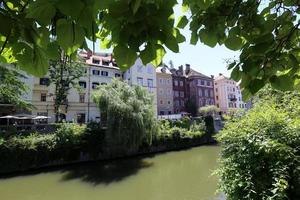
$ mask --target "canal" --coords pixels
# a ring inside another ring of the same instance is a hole
[[[217,159],[220,149],[216,146],[202,146],[183,151],[171,152],[154,155],[147,157],[135,158],[105,162],[90,163],[56,169],[52,169],[51,171],[37,172],[20,176],[0,178],[0,198],[4,200],[108,200],[211,200],[222,199],[216,193],[217,181],[217,177],[211,175],[212,171],[217,167]]]

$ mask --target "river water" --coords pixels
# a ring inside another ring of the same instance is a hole
[[[217,177],[210,175],[217,165],[216,161],[219,153],[219,147],[215,146],[203,146],[186,150],[153,155],[149,157],[134,158],[122,160],[84,164],[41,172],[36,172],[20,176],[5,178],[0,178],[0,199],[3,200],[210,200],[221,199],[216,193],[217,181]]]

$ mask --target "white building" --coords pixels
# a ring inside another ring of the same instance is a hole
[[[67,103],[68,106],[61,110],[62,115],[63,114],[66,121],[81,122],[81,123],[93,120],[98,120],[100,116],[99,109],[93,101],[92,102],[91,96],[93,91],[98,85],[107,84],[111,82],[113,78],[117,77],[121,77],[121,73],[119,69],[111,59],[111,54],[102,54],[98,53],[93,55],[88,53],[80,53],[80,56],[84,58],[86,62],[86,68],[84,76],[81,77],[78,82],[80,87],[80,90],[73,88],[70,90],[67,98],[68,102]],[[42,115],[52,117],[47,121],[51,123],[55,121],[54,106],[54,101],[55,95],[54,89],[55,89],[54,85],[48,86],[49,82],[49,78],[47,76],[43,78],[33,78],[34,84],[32,96],[32,102],[35,108],[32,112],[33,115]]]
[[[123,74],[123,77],[126,82],[130,85],[138,85],[148,89],[148,91],[153,94],[154,110],[155,115],[157,115],[157,93],[156,72],[155,67],[151,64],[143,65],[143,64],[140,58],[138,58],[133,66]]]
[[[219,74],[219,76],[215,78],[214,82],[215,86],[215,98],[216,106],[221,109],[222,112],[226,113],[231,109],[237,109],[241,108],[242,109],[247,109],[247,105],[246,103],[242,101],[242,96],[240,88],[238,84],[234,81],[230,79],[222,74]]]

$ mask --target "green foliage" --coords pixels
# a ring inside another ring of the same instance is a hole
[[[213,105],[207,105],[209,106],[200,107],[198,112],[203,115],[206,116],[210,115],[211,116],[212,116],[219,113],[221,110],[217,107]]]
[[[25,84],[21,79],[22,78],[27,78],[21,74],[20,73],[16,67],[12,66],[6,66],[0,65],[0,103],[3,103],[15,105],[16,107],[25,109],[29,109],[33,106],[28,102],[26,101],[21,97],[28,91],[28,87]]]
[[[197,115],[197,111],[198,107],[196,103],[196,98],[194,97],[192,97],[188,99],[185,104],[186,111],[191,114],[191,115],[195,117]]]
[[[224,44],[228,48],[232,50],[238,50],[242,53],[233,67],[233,79],[240,80],[244,95],[246,97],[254,94],[266,84],[270,82],[273,87],[284,90],[291,90],[299,87],[299,55],[300,49],[298,44],[299,36],[299,5],[298,1],[284,0],[280,1],[272,0],[267,2],[254,0],[245,1],[239,0],[217,0],[213,1],[203,0],[181,0],[185,13],[175,23],[173,7],[179,3],[175,0],[124,0],[120,1],[106,0],[102,1],[96,0],[74,0],[71,5],[68,0],[38,0],[34,1],[12,0],[7,0],[1,2],[0,13],[0,62],[9,63],[17,62],[25,70],[33,74],[42,76],[46,73],[51,55],[59,50],[59,45],[69,55],[76,52],[79,47],[87,49],[86,38],[92,41],[100,40],[106,48],[114,48],[114,55],[120,68],[125,70],[132,65],[138,56],[146,63],[160,64],[167,48],[175,52],[179,52],[178,44],[185,41],[185,37],[179,31],[188,25],[191,32],[191,43],[195,44],[199,41],[211,47]]]
[[[61,122],[62,120],[60,117],[60,111],[62,106],[65,106],[65,110],[67,110],[68,106],[68,104],[67,97],[71,88],[78,88],[78,81],[80,77],[84,74],[84,65],[78,61],[75,62],[71,60],[71,56],[77,56],[73,54],[69,56],[62,50],[60,50],[59,53],[61,56],[61,58],[51,60],[49,70],[50,84],[54,85],[55,89],[55,93],[54,110],[56,119],[54,120],[57,122]]]
[[[220,165],[218,172],[221,180],[220,185],[220,189],[224,192],[229,200],[252,199],[300,199],[300,158],[300,152],[299,148],[300,142],[299,116],[300,110],[300,97],[298,93],[285,93],[267,88],[260,93],[259,99],[254,108],[243,116],[239,118],[226,123],[225,128],[218,136],[218,140],[221,142],[222,146]]]
[[[132,87],[125,83],[115,78],[111,84],[100,86],[93,94],[93,98],[100,110],[102,120],[107,122],[107,143],[118,151],[123,151],[126,149],[136,149],[144,142],[151,143],[154,134],[156,121],[155,120],[153,104],[153,97],[144,89],[138,86]]]
[[[156,137],[156,140],[163,140],[161,141],[167,140],[171,140],[190,139],[201,138],[205,133],[205,126],[203,121],[199,121],[193,120],[187,117],[183,118],[184,119],[174,121],[168,120],[160,120],[158,124],[158,133]]]

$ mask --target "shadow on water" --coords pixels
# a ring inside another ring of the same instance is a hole
[[[7,179],[14,178],[30,176],[41,175],[49,173],[60,173],[62,177],[60,181],[69,181],[78,179],[79,180],[93,185],[104,184],[109,184],[113,182],[121,181],[126,178],[130,176],[136,175],[140,170],[148,168],[153,166],[154,162],[145,161],[144,158],[148,157],[152,157],[152,155],[148,156],[140,157],[135,157],[105,161],[94,161],[82,163],[73,164],[62,166],[58,166],[26,171],[27,172],[20,172],[12,173],[4,175],[0,175],[0,181]]]
[[[136,174],[142,169],[151,167],[154,163],[142,160],[142,158],[129,158],[131,159],[118,160],[103,162],[90,163],[82,165],[75,166],[71,168],[65,169],[62,177],[61,181],[68,181],[76,179],[85,182],[95,185],[102,184],[109,184],[113,182],[123,181],[122,180],[128,177]]]

